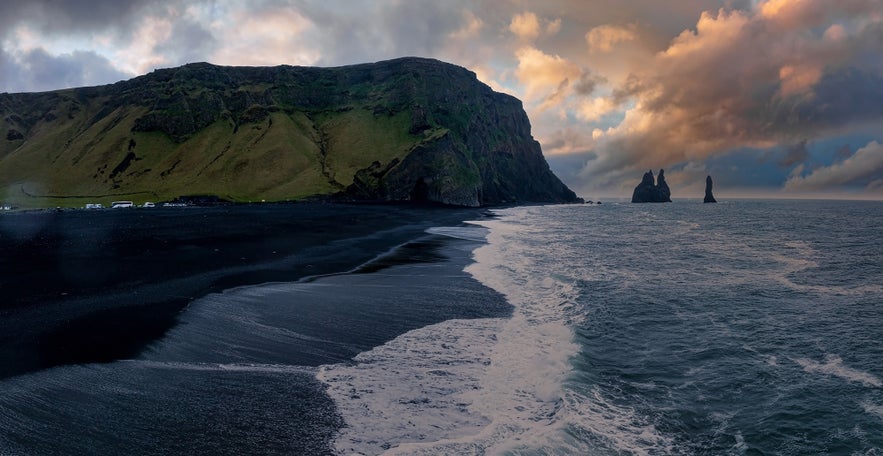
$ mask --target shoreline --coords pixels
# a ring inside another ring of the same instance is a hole
[[[10,227],[11,216],[0,218],[0,235],[6,240],[0,247],[3,260],[0,284],[8,298],[0,309],[0,379],[60,365],[110,361],[133,358],[177,325],[180,312],[195,299],[232,288],[271,282],[295,282],[306,277],[349,272],[422,235],[428,227],[456,224],[481,217],[485,209],[390,206],[304,204],[266,205],[176,209],[151,209],[148,217],[141,211],[72,211],[17,214],[25,227]],[[99,245],[90,245],[87,240],[96,239]]]
[[[347,270],[303,277],[299,280],[244,285],[205,295],[188,304],[175,318],[178,323],[150,343],[135,358],[97,364],[66,365],[0,380],[11,394],[0,400],[0,406],[13,411],[0,419],[0,451],[50,454],[59,451],[117,453],[139,448],[153,454],[198,452],[210,449],[213,454],[240,454],[254,451],[256,443],[266,454],[332,454],[337,434],[347,426],[336,395],[329,394],[329,386],[318,377],[321,367],[350,365],[357,356],[417,330],[447,321],[499,319],[510,316],[513,308],[502,295],[481,284],[466,271],[479,240],[409,229],[395,231],[408,239]],[[458,226],[469,217],[450,224],[435,217],[414,225]]]

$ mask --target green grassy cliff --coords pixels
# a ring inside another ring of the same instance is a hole
[[[186,195],[213,195],[230,201],[279,201],[331,196],[344,200],[396,201],[417,200],[471,206],[518,202],[574,202],[578,198],[550,172],[538,144],[531,136],[529,121],[518,99],[494,92],[466,69],[431,59],[405,58],[390,61],[334,68],[280,67],[223,67],[202,63],[162,70],[111,85],[40,93],[0,94],[0,202],[25,207],[81,206],[87,202],[108,203],[113,200],[163,201]]]

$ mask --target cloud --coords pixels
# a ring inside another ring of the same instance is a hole
[[[147,17],[131,32],[133,37],[128,46],[119,50],[115,55],[118,66],[126,71],[137,74],[142,74],[158,67],[170,66],[177,62],[168,56],[161,53],[163,46],[172,36],[173,22],[167,18]],[[187,43],[182,43],[181,48],[186,48]]]
[[[250,65],[255,66],[268,65],[272,66],[282,63],[297,65],[312,65],[321,58],[320,51],[299,45],[311,31],[315,31],[315,25],[296,10],[287,8],[278,10],[259,12],[242,9],[233,10],[230,14],[230,20],[215,24],[212,31],[213,36],[223,36],[209,58],[214,63],[225,65]]]
[[[122,78],[132,77],[151,65],[168,62],[168,57],[159,58],[143,41],[145,24],[163,24],[172,29],[178,28],[177,18],[184,2],[177,0],[137,0],[121,2],[114,0],[36,0],[25,2],[0,2],[0,46],[4,51],[0,55],[7,72],[16,74],[15,79],[0,79],[1,90],[47,90],[78,85],[91,85],[114,82]],[[193,42],[179,41],[173,49],[184,50],[199,49]]]
[[[799,29],[824,25],[833,17],[880,13],[880,2],[876,0],[840,0],[836,2],[825,0],[768,0],[759,3],[759,15],[779,27]]]
[[[599,159],[588,165],[585,175],[603,185],[636,170],[701,160],[739,148],[768,148],[820,137],[856,126],[883,123],[883,4],[880,0],[848,1],[841,9],[839,3],[810,0],[771,0],[759,3],[751,10],[722,10],[702,13],[694,28],[683,31],[641,68],[636,69],[613,93],[616,100],[634,104],[620,123],[604,133],[597,146]],[[783,160],[792,164],[802,157],[796,148]]]
[[[802,167],[785,182],[785,190],[792,191],[824,191],[853,189],[857,187],[879,192],[883,189],[879,185],[880,180],[883,179],[883,145],[874,140],[864,147],[859,149],[850,157],[841,162],[816,169],[806,175],[801,175]]]
[[[555,35],[560,32],[562,24],[562,20],[559,18],[554,20],[549,21],[546,25],[545,31],[546,35]]]
[[[523,46],[514,53],[519,63],[514,74],[522,90],[523,97],[533,112],[535,119],[543,120],[541,115],[554,107],[559,110],[558,117],[567,117],[567,112],[571,112],[585,121],[594,121],[617,108],[617,104],[610,99],[602,97],[589,98],[606,79],[575,63],[558,55],[551,55],[531,46]]]
[[[573,86],[574,91],[577,95],[586,96],[590,95],[595,91],[598,86],[607,82],[606,78],[597,74],[592,73],[588,71],[585,71],[580,78]]]
[[[809,152],[807,148],[807,141],[804,140],[787,148],[785,156],[778,162],[780,166],[788,167],[805,162],[809,156]]]
[[[529,101],[546,98],[567,87],[573,82],[580,81],[584,73],[579,66],[558,55],[549,55],[534,47],[526,46],[515,52],[519,63],[514,73],[524,88],[524,97]]]
[[[585,38],[589,46],[591,52],[610,52],[618,43],[630,41],[637,39],[634,25],[623,26],[607,25],[602,25],[591,29],[586,33]]]
[[[527,41],[531,41],[535,39],[540,35],[541,31],[539,20],[535,13],[525,12],[514,15],[508,29],[514,34],[523,40]]]
[[[13,1],[0,3],[0,20],[5,25],[18,22],[28,22],[39,26],[46,31],[67,32],[81,30],[103,29],[111,25],[134,20],[144,9],[157,6],[170,6],[180,3],[171,1],[141,0],[120,1],[116,0],[30,0],[25,2],[19,2]]]
[[[598,97],[585,100],[581,103],[577,114],[579,118],[586,122],[591,122],[600,120],[602,116],[612,112],[618,108],[618,104],[612,99],[604,97]]]
[[[514,15],[507,29],[524,42],[532,42],[542,35],[550,36],[556,34],[561,30],[562,22],[561,18],[552,20],[541,19],[533,12],[526,11]]]
[[[443,57],[449,50],[448,41],[469,41],[469,48],[455,50],[454,54],[464,56],[471,50],[483,47],[484,17],[482,7],[467,8],[468,2],[459,0],[436,2],[395,0],[348,2],[344,8],[337,2],[312,0],[298,1],[283,1],[283,6],[267,9],[270,13],[280,11],[294,11],[312,24],[312,29],[299,40],[289,43],[292,49],[315,52],[319,57],[315,64],[329,66],[368,62],[410,55],[434,57]],[[484,54],[479,53],[473,63],[479,63]],[[246,11],[254,11],[250,6]]]
[[[153,50],[157,54],[163,56],[169,60],[175,62],[189,63],[207,60],[207,56],[211,55],[212,50],[218,47],[222,41],[205,25],[190,17],[186,17],[173,23],[165,40],[157,42]],[[149,69],[143,69],[139,72],[149,71]]]
[[[548,156],[591,153],[592,159],[597,158],[593,152],[589,152],[594,148],[594,140],[591,134],[584,129],[571,127],[560,128],[549,133],[544,139],[544,154]]]
[[[55,56],[50,54],[40,47],[27,52],[14,55],[5,55],[0,51],[0,73],[4,78],[9,77],[18,84],[10,85],[6,90],[15,92],[22,91],[44,91],[57,89],[90,85],[92,81],[99,80],[113,82],[130,78],[134,75],[124,73],[115,68],[108,59],[93,52],[81,51]]]
[[[462,26],[454,32],[448,34],[448,37],[457,41],[477,39],[480,35],[481,30],[484,28],[485,24],[483,20],[470,11],[463,11],[462,14],[463,19]]]
[[[835,158],[840,159],[845,159],[853,155],[853,152],[848,144],[844,144],[837,149],[835,153]]]

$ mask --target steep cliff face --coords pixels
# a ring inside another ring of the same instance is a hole
[[[235,201],[290,200],[322,195],[354,200],[391,201],[414,200],[471,206],[518,202],[575,202],[579,200],[550,170],[530,132],[530,124],[519,100],[493,91],[466,69],[431,59],[407,58],[383,62],[334,68],[276,67],[221,67],[203,63],[162,70],[114,85],[32,94],[0,94],[0,200],[39,201],[52,205],[109,199],[160,200],[185,195],[208,194]]]

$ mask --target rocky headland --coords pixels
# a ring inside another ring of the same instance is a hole
[[[333,68],[291,67],[228,67],[199,63],[161,70],[116,84],[39,93],[0,94],[0,193],[0,200],[23,206],[80,206],[86,202],[108,203],[113,200],[162,201],[189,195],[208,195],[234,202],[321,199],[382,202],[414,201],[463,206],[476,206],[529,202],[567,203],[581,201],[550,170],[519,99],[495,92],[467,69],[432,59],[404,58],[382,62]]]

